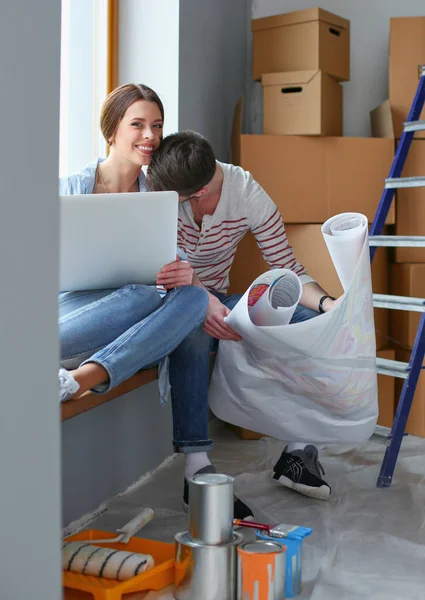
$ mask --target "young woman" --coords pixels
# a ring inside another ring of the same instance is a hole
[[[164,366],[166,358],[192,330],[203,322],[208,302],[208,295],[203,289],[192,285],[193,271],[182,252],[178,251],[177,261],[165,266],[157,276],[157,284],[165,288],[162,294],[155,286],[131,285],[116,289],[70,292],[61,292],[59,299],[60,316],[59,323],[62,368],[59,373],[60,400],[65,401],[78,396],[90,389],[99,393],[108,391],[141,369],[156,365]],[[155,92],[144,85],[124,85],[112,92],[103,105],[100,127],[110,149],[108,158],[96,160],[79,173],[60,179],[60,195],[79,194],[133,192],[146,190],[143,166],[149,164],[153,152],[161,143],[164,114],[163,105]],[[183,438],[174,440],[179,450],[188,452],[199,444],[199,439]],[[168,370],[160,367],[160,387],[162,399],[166,399],[168,388]],[[181,414],[177,415],[178,421],[185,422],[184,405]]]

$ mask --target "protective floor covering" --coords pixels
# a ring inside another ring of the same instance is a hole
[[[325,600],[425,600],[425,440],[412,437],[405,438],[391,489],[381,490],[376,488],[376,481],[385,446],[370,442],[361,447],[329,446],[320,450],[320,458],[326,471],[326,479],[332,487],[332,497],[327,503],[313,500],[281,487],[271,479],[271,468],[283,448],[283,443],[267,438],[257,441],[242,441],[221,422],[213,421],[211,425],[215,445],[211,457],[218,470],[236,476],[236,492],[253,509],[256,520],[272,523],[284,522],[313,527],[314,533],[304,541],[303,591],[298,599]],[[187,517],[182,506],[183,457],[178,457],[129,494],[111,500],[107,512],[94,523],[95,528],[113,531],[131,518],[143,507],[153,507],[157,516],[139,535],[143,537],[172,542],[175,532],[187,529]],[[160,594],[134,594],[124,600],[172,599],[171,592],[165,591]]]

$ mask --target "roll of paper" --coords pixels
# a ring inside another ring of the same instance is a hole
[[[273,280],[273,270],[264,275],[264,279],[251,288],[248,298],[249,312],[250,319],[254,325],[262,326],[285,325],[289,323],[298,304],[302,294],[302,285],[300,279],[294,272],[285,269],[280,271],[282,274]]]
[[[368,223],[366,217],[359,213],[343,213],[327,220],[323,225],[321,230],[342,286],[345,292],[348,290],[355,271],[368,230]]]
[[[82,542],[74,541],[76,542],[65,542],[62,549],[62,569],[77,573],[110,579],[122,581],[132,578],[154,567],[154,560],[152,556],[141,554],[115,550]]]

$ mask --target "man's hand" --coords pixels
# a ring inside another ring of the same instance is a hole
[[[236,341],[241,341],[242,337],[238,334],[228,325],[224,322],[224,318],[231,312],[230,309],[223,304],[214,296],[210,295],[210,300],[205,319],[203,328],[206,333],[218,339]]]
[[[177,287],[192,285],[194,272],[188,261],[181,261],[177,256],[177,260],[164,266],[157,275],[156,282],[157,285],[161,285],[168,290]]]
[[[337,300],[333,300],[330,298],[326,298],[323,302],[322,307],[325,313],[333,309],[336,305],[337,304]]]

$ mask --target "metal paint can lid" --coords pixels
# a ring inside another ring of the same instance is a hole
[[[263,541],[258,540],[253,542],[246,542],[240,546],[240,550],[248,553],[257,554],[281,553],[285,550],[283,546],[277,543],[273,542]]]
[[[198,485],[213,485],[215,486],[220,485],[229,484],[234,482],[234,478],[230,476],[223,474],[209,473],[204,474],[194,475],[191,479],[192,482]]]

